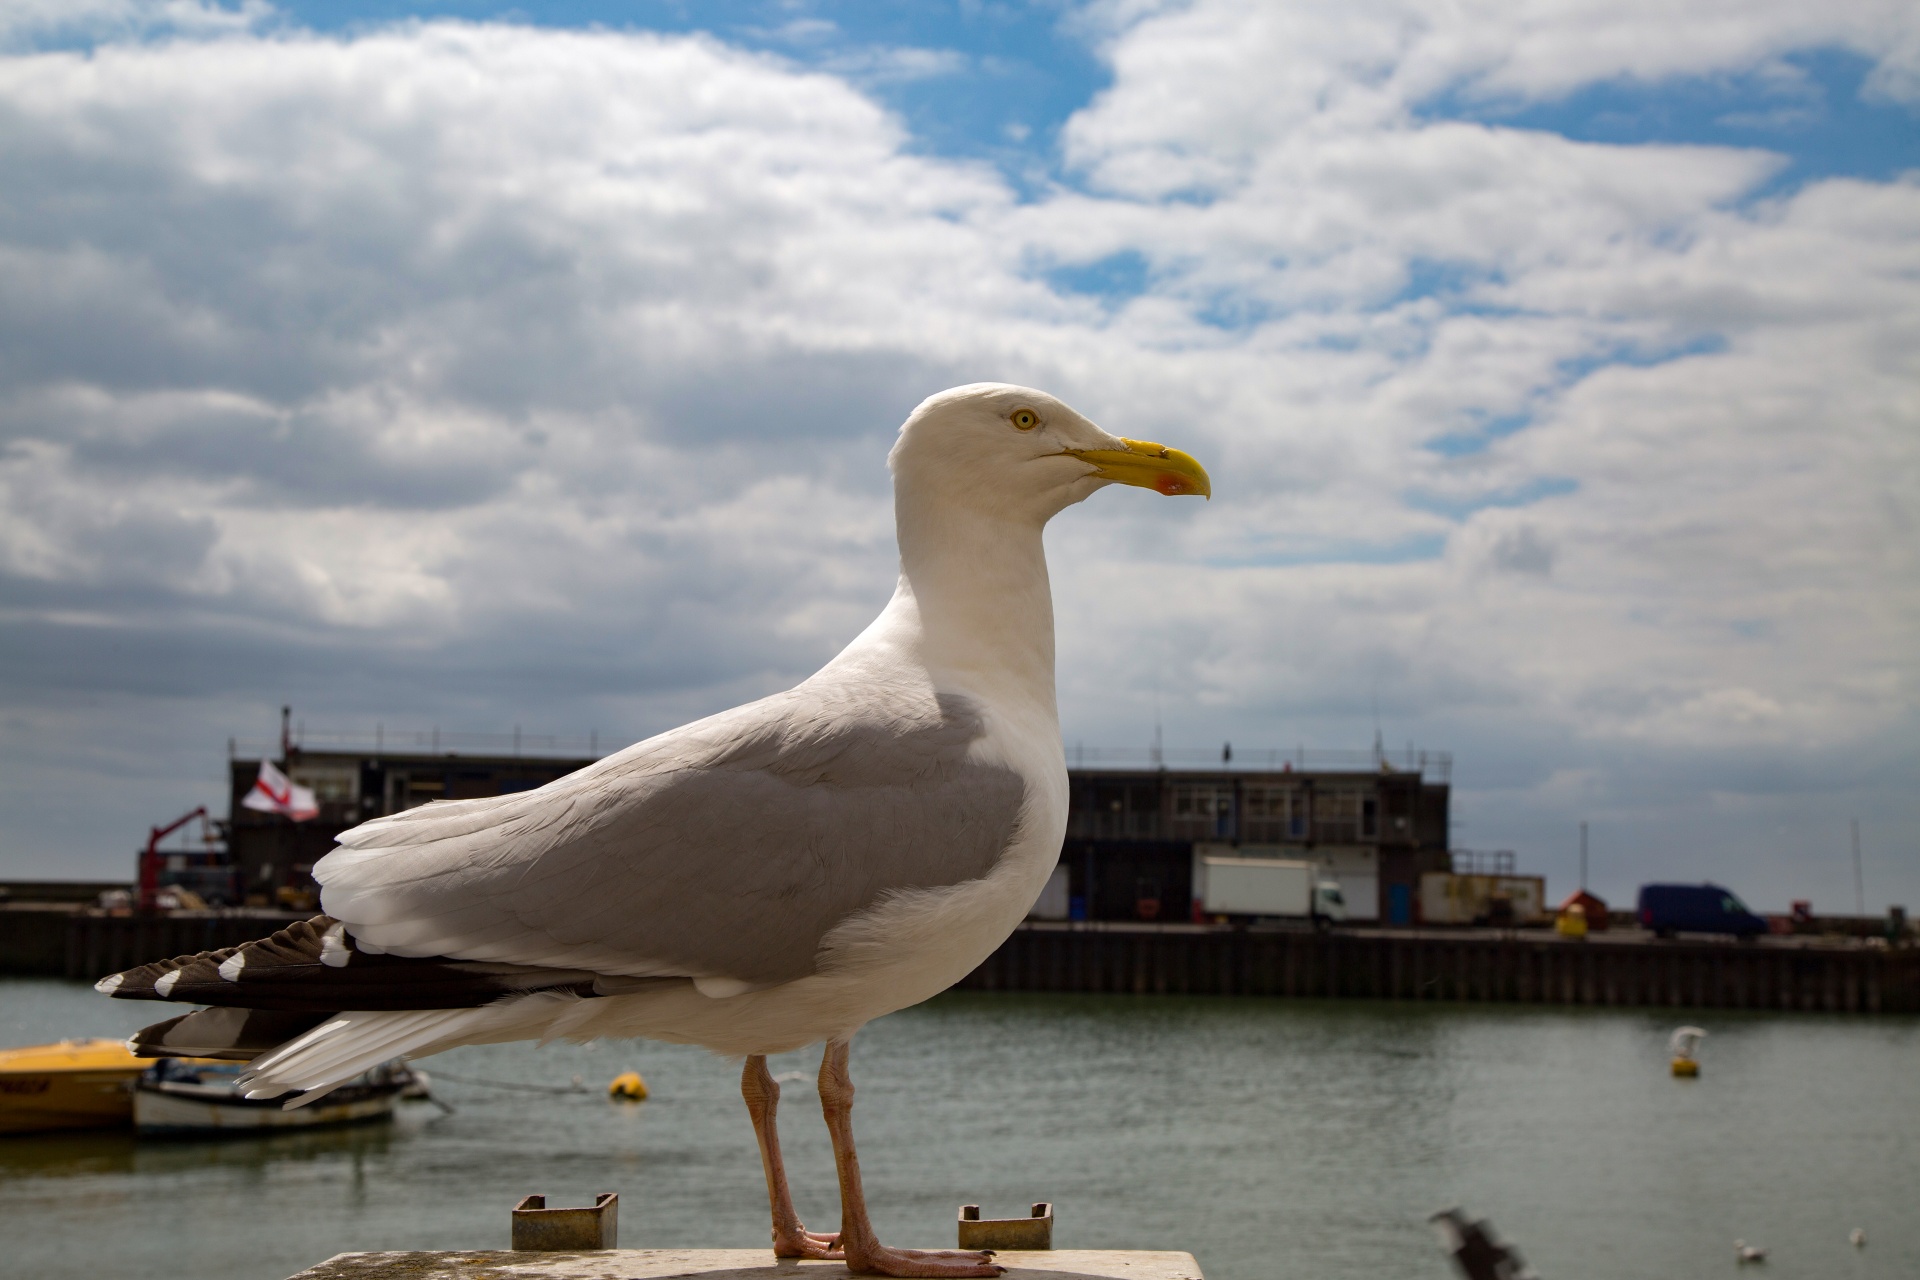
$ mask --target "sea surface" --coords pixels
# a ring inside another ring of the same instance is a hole
[[[1451,1275],[1426,1218],[1449,1205],[1489,1219],[1546,1280],[1734,1276],[1736,1237],[1768,1248],[1771,1280],[1920,1276],[1920,1019],[1689,1013],[1708,1032],[1698,1081],[1673,1080],[1664,1050],[1677,1013],[1246,999],[953,994],[869,1026],[854,1043],[855,1121],[870,1202],[885,1240],[950,1247],[959,1204],[1010,1217],[1037,1199],[1055,1203],[1057,1246],[1191,1250],[1211,1280],[1387,1280]],[[754,1247],[768,1240],[763,1182],[733,1063],[692,1049],[640,1043],[469,1047],[424,1062],[453,1115],[416,1102],[391,1124],[260,1139],[143,1142],[121,1133],[0,1139],[0,1275],[51,1280],[132,1277],[277,1280],[341,1250],[506,1248],[511,1205],[533,1191],[562,1206],[618,1190],[622,1246]],[[0,979],[0,1045],[129,1032],[153,1007],[106,1000],[73,982]],[[812,1084],[817,1052],[775,1059],[786,1081],[781,1127],[798,1204],[810,1227],[838,1225],[831,1157]],[[653,1096],[640,1104],[610,1102],[604,1085],[623,1070],[640,1070]]]

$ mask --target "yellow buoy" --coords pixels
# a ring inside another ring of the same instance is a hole
[[[615,1099],[637,1101],[645,1100],[650,1094],[643,1079],[638,1072],[629,1071],[616,1076],[608,1085],[608,1095]]]
[[[1699,1064],[1693,1058],[1675,1057],[1671,1063],[1672,1076],[1686,1078],[1698,1077],[1699,1072]]]

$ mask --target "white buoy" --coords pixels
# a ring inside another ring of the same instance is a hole
[[[1849,1241],[1856,1248],[1863,1248],[1866,1243],[1866,1234],[1863,1228],[1856,1227],[1849,1233]]]
[[[1699,1043],[1708,1033],[1703,1029],[1690,1025],[1677,1028],[1670,1036],[1669,1047],[1672,1075],[1683,1078],[1696,1078],[1699,1073],[1699,1066],[1695,1056]]]

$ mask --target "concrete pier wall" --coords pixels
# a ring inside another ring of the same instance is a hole
[[[1767,940],[1756,942],[1621,940],[1571,942],[1540,932],[1354,930],[1265,932],[1222,928],[1026,924],[958,986],[968,990],[1150,994],[1245,995],[1658,1007],[1734,1008],[1861,1013],[1920,1012],[1920,948]],[[211,950],[267,935],[296,915],[116,917],[41,911],[0,912],[0,972],[91,979],[158,958]]]
[[[970,990],[1286,996],[1618,1006],[1735,1008],[1866,1013],[1920,1011],[1920,949],[1852,946],[1740,944],[1709,941],[1564,941],[1549,935],[1379,931],[1277,932],[1049,927],[1026,925],[959,986]]]

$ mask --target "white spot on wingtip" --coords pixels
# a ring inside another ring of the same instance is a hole
[[[352,953],[346,944],[345,928],[344,924],[336,923],[323,934],[320,961],[330,967],[346,967]]]
[[[175,969],[167,973],[156,982],[154,989],[156,994],[162,997],[168,997],[176,984],[182,971]]]
[[[103,978],[98,981],[93,985],[96,992],[109,995],[116,991],[124,982],[124,974],[116,973]]]
[[[246,952],[242,949],[221,963],[218,969],[219,976],[224,980],[230,982],[237,982],[246,964]]]
[[[753,984],[740,979],[724,977],[698,977],[693,980],[695,988],[703,995],[715,999],[724,999],[743,994],[754,989]]]

